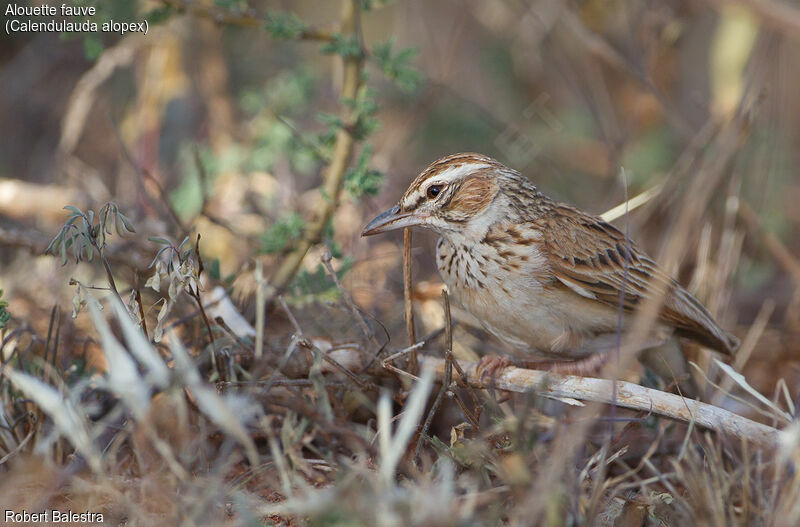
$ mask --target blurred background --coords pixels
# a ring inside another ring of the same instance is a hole
[[[159,246],[146,240],[154,235],[179,243],[184,236],[202,235],[201,251],[212,282],[226,286],[251,318],[254,261],[263,261],[267,278],[293,249],[327,196],[321,189],[344,114],[355,111],[359,127],[332,217],[290,281],[287,295],[297,304],[333,299],[338,294],[320,266],[320,254],[330,249],[346,286],[362,309],[379,316],[391,331],[401,327],[401,235],[361,240],[359,230],[373,215],[394,203],[414,176],[437,157],[460,151],[483,152],[522,172],[551,196],[598,215],[637,195],[645,202],[628,216],[632,238],[663,263],[671,235],[681,238],[666,266],[743,339],[758,320],[745,354],[755,385],[772,391],[777,373],[797,379],[798,282],[800,180],[797,175],[800,103],[800,49],[797,11],[754,2],[696,1],[649,2],[445,1],[364,2],[358,20],[365,59],[357,98],[342,100],[344,43],[329,40],[339,27],[342,7],[336,2],[99,2],[96,15],[65,20],[148,22],[148,34],[19,32],[3,36],[0,45],[0,177],[0,285],[14,318],[42,329],[52,305],[67,305],[74,292],[67,282],[71,276],[89,285],[103,276],[100,266],[67,264],[41,253],[67,217],[64,205],[96,210],[112,200],[136,227],[136,234],[108,241],[123,287],[141,286],[153,271],[147,267]],[[433,264],[434,235],[420,232],[414,242],[415,283],[425,329],[441,323],[441,307],[425,308],[426,298],[439,305],[438,281]]]

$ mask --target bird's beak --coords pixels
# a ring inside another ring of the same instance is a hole
[[[417,215],[413,212],[400,212],[399,204],[380,214],[371,221],[362,231],[361,236],[368,236],[398,229],[423,224],[424,218]]]

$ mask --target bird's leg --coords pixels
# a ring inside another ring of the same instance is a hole
[[[571,361],[520,361],[522,367],[559,374],[566,375],[591,376],[597,374],[608,359],[608,353],[597,352],[584,358]]]

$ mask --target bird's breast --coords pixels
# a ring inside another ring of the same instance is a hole
[[[478,319],[487,330],[512,347],[517,349],[546,348],[565,331],[564,323],[553,315],[549,284],[552,280],[546,261],[535,245],[495,243],[461,244],[442,238],[437,245],[437,265],[441,276],[455,302]]]

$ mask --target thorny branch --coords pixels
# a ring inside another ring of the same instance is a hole
[[[292,251],[284,259],[270,281],[272,291],[266,302],[271,303],[289,283],[296,273],[309,249],[320,241],[323,231],[338,205],[345,172],[350,162],[356,141],[352,132],[352,127],[357,116],[356,110],[346,111],[345,120],[346,125],[339,128],[336,137],[331,160],[325,171],[325,179],[320,190],[322,197],[314,218],[308,225],[304,234]],[[354,100],[361,85],[364,57],[362,53],[343,56],[343,84],[341,96],[342,100]],[[362,41],[360,33],[360,2],[356,0],[344,0],[340,33],[356,38],[358,42]]]

